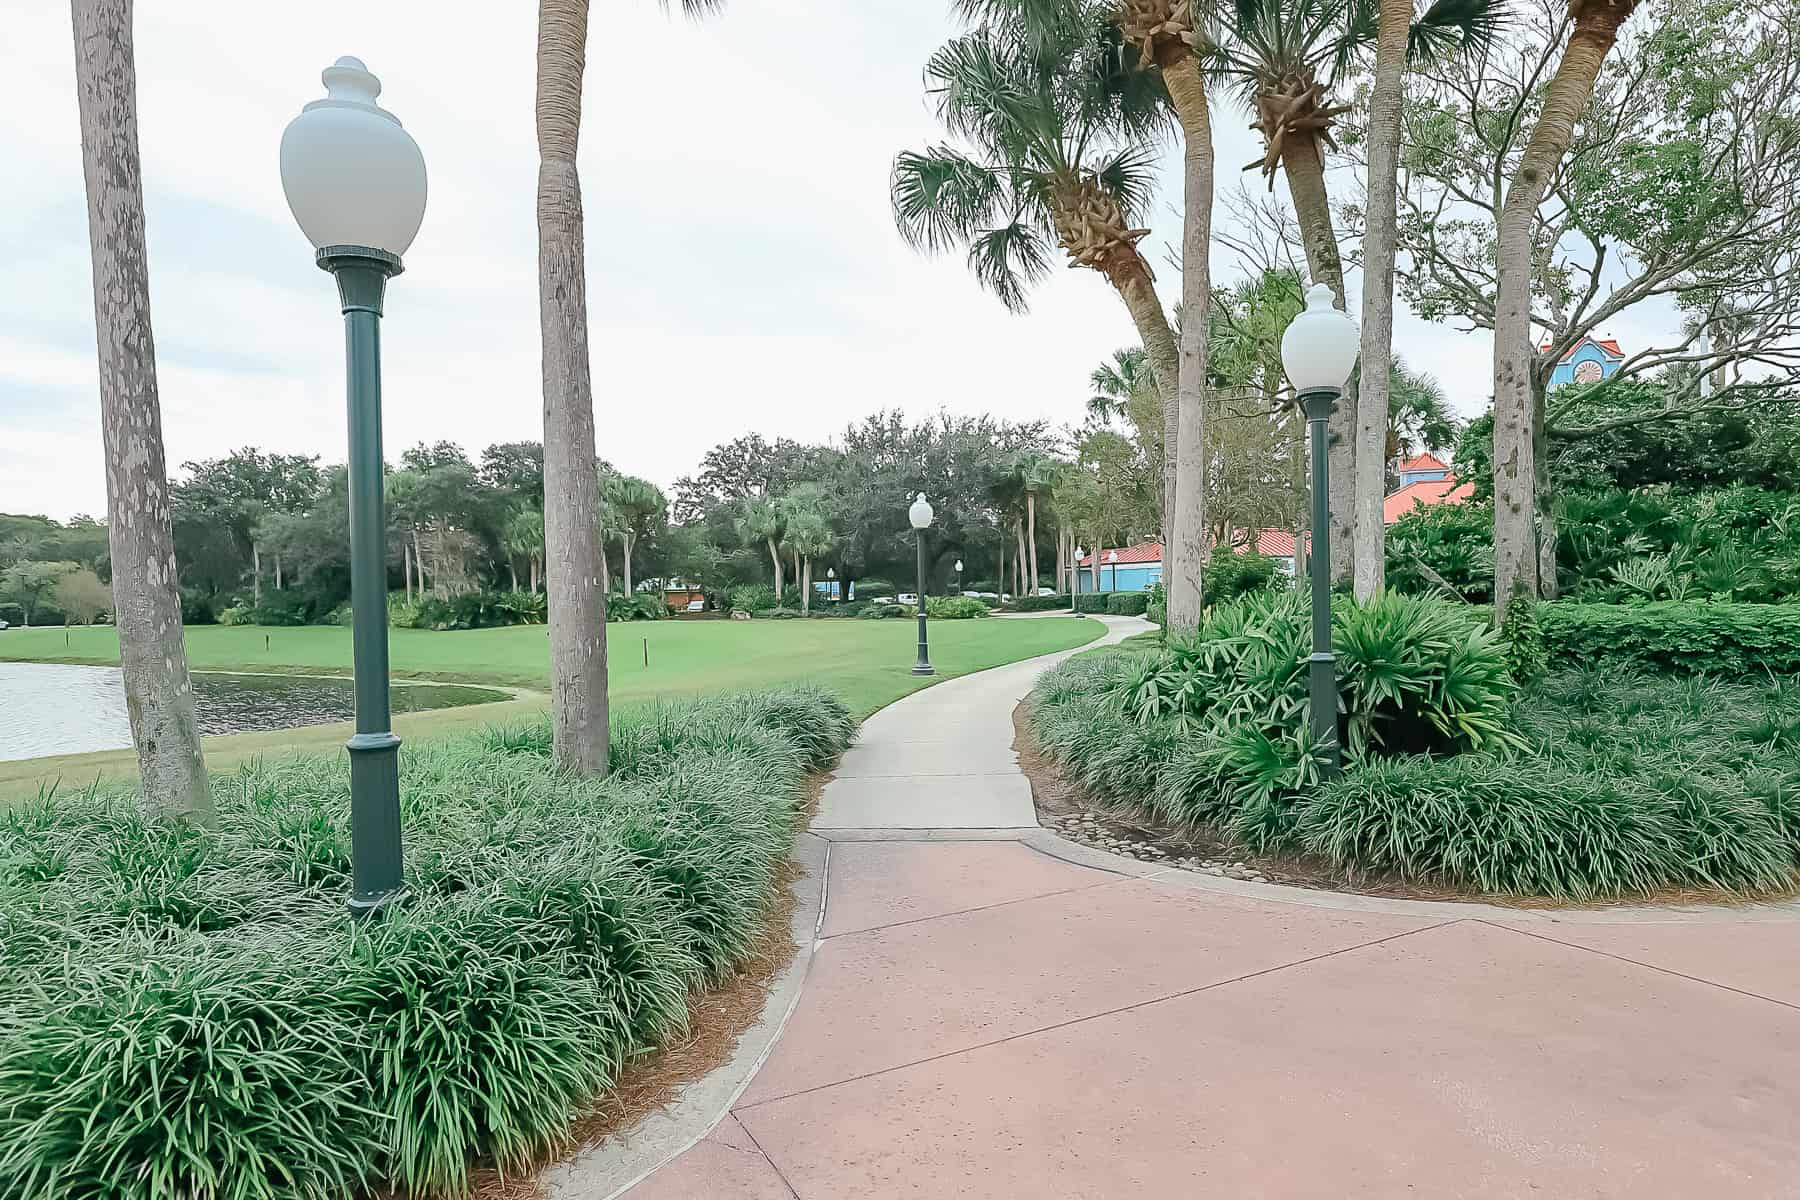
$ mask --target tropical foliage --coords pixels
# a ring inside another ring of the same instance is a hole
[[[347,776],[330,758],[288,760],[213,779],[217,829],[145,821],[128,794],[93,791],[0,812],[0,917],[10,966],[0,985],[0,1174],[7,1196],[339,1196],[367,1190],[460,1195],[477,1157],[513,1170],[555,1143],[636,1054],[681,1035],[692,989],[726,974],[749,954],[781,877],[809,772],[826,768],[847,745],[855,724],[834,697],[804,689],[663,707],[614,728],[611,779],[583,780],[552,766],[548,723],[411,749],[400,759],[411,890],[378,921],[356,922],[342,904],[350,872]]]

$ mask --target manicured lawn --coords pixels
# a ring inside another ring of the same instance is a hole
[[[935,679],[950,677],[1086,643],[1103,633],[1100,621],[1073,618],[997,619],[932,622],[929,639],[937,677],[913,677],[915,624],[904,620],[670,621],[617,624],[608,627],[611,695],[616,706],[795,682],[817,683],[837,693],[859,718]],[[390,651],[394,675],[496,683],[531,689],[548,687],[548,631],[543,625],[501,629],[447,632],[392,629]],[[186,629],[189,662],[195,669],[348,673],[351,665],[351,630],[338,627],[281,628],[198,626]],[[117,640],[111,626],[0,630],[0,661],[48,661],[117,664]],[[59,775],[70,783],[129,773],[136,763],[129,750],[0,764],[0,797],[36,793],[38,780]],[[209,767],[225,770],[253,756],[293,750],[335,750],[342,746],[347,726],[327,725],[276,733],[240,734],[206,740]],[[541,695],[509,702],[401,716],[394,723],[400,736],[415,738],[534,714],[545,703]]]

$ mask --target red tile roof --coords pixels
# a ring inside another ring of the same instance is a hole
[[[1399,473],[1440,470],[1447,471],[1450,466],[1427,451],[1399,465]]]
[[[1086,568],[1093,564],[1095,553],[1099,554],[1102,566],[1111,566],[1116,564],[1107,560],[1106,554],[1117,552],[1116,565],[1127,565],[1157,563],[1162,562],[1162,543],[1152,540],[1134,546],[1103,549],[1085,556],[1080,561],[1079,566]]]
[[[1447,503],[1459,503],[1470,499],[1474,493],[1473,483],[1461,483],[1453,479],[1419,481],[1406,486],[1385,498],[1383,508],[1384,524],[1391,524],[1415,508]]]
[[[1562,357],[1559,362],[1569,362],[1583,344],[1590,342],[1609,356],[1615,358],[1623,358],[1623,352],[1618,342],[1614,339],[1597,339],[1589,337],[1582,337]],[[1540,351],[1550,350],[1551,342],[1544,342],[1539,347]]]
[[[1266,529],[1254,532],[1254,552],[1264,556],[1291,559],[1294,555],[1295,538],[1292,530]],[[1252,540],[1249,532],[1241,531],[1234,535],[1233,552],[1239,554],[1252,552]]]

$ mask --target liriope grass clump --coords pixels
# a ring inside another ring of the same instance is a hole
[[[129,793],[94,788],[0,813],[0,925],[8,966],[0,981],[0,1199],[93,1195],[133,1198],[339,1197],[364,1191],[457,1195],[477,1161],[515,1170],[555,1143],[630,1061],[682,1032],[692,989],[725,975],[752,951],[804,802],[807,774],[829,765],[850,741],[855,724],[840,701],[814,688],[669,705],[619,722],[611,778],[586,781],[555,769],[546,724],[406,748],[400,761],[409,893],[374,920],[355,922],[344,907],[350,869],[346,772],[336,759],[293,759],[215,777],[216,829],[145,823]]]
[[[1310,730],[1306,678],[1308,609],[1301,600],[1271,592],[1216,606],[1192,635],[1172,638],[1165,652],[1125,650],[1079,656],[1046,675],[1034,695],[1032,722],[1041,747],[1068,779],[1110,804],[1138,807],[1178,826],[1205,827],[1247,852],[1313,856],[1350,875],[1384,874],[1477,893],[1597,900],[1648,896],[1671,889],[1739,894],[1782,892],[1800,886],[1800,685],[1780,677],[1757,683],[1727,682],[1715,676],[1651,676],[1608,667],[1553,671],[1521,694],[1509,674],[1507,648],[1470,609],[1438,600],[1383,596],[1368,604],[1345,603],[1333,619],[1345,771],[1337,780],[1324,777]]]

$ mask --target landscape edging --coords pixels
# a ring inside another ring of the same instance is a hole
[[[796,835],[791,857],[802,873],[792,884],[796,899],[789,928],[797,951],[768,989],[761,1015],[738,1039],[731,1055],[724,1063],[682,1087],[676,1099],[629,1129],[544,1170],[537,1179],[552,1200],[614,1200],[704,1139],[726,1115],[763,1065],[796,1007],[815,950],[826,897],[830,842],[803,829]]]

